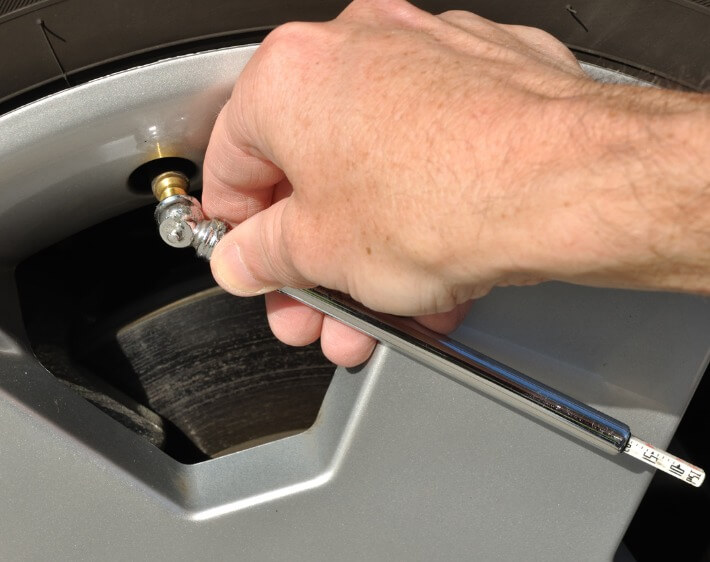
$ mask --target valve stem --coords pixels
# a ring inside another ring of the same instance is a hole
[[[175,171],[169,171],[160,174],[153,179],[151,183],[152,192],[159,202],[174,195],[187,195],[189,188],[189,179],[183,173]]]
[[[199,200],[189,195],[189,179],[183,173],[176,171],[168,171],[156,176],[151,183],[152,192],[159,202],[155,210],[154,216],[162,239],[170,246],[180,248],[191,246],[195,248],[198,257],[209,260],[215,246],[228,230],[228,225],[217,219],[205,219]]]

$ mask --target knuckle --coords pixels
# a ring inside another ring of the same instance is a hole
[[[448,21],[454,22],[459,21],[469,21],[473,19],[477,19],[475,15],[470,12],[463,10],[448,10],[441,13],[439,17]]]
[[[524,26],[508,26],[510,32],[517,37],[520,42],[524,45],[535,50],[553,62],[562,63],[565,68],[575,69],[579,67],[576,57],[561,41],[551,34],[539,28]]]
[[[384,21],[401,25],[416,25],[423,14],[423,12],[405,0],[354,0],[345,11],[348,15],[354,15],[362,19],[366,19],[373,22],[380,22]]]
[[[306,77],[314,60],[322,57],[323,49],[319,46],[323,41],[323,24],[299,22],[289,22],[274,29],[264,40],[235,85],[232,97],[231,109],[236,113],[251,116],[251,120],[243,125],[253,133],[269,128],[270,124],[284,115],[266,106],[270,104],[279,104],[282,111],[287,111],[292,104],[285,103],[290,100],[284,93],[289,92],[299,93],[302,85],[307,84]],[[258,106],[259,112],[253,109]]]
[[[530,40],[534,41],[541,44],[548,44],[554,42],[559,42],[556,38],[547,32],[541,29],[536,27],[526,26],[513,26],[514,29],[516,29]]]
[[[271,51],[288,54],[308,43],[313,41],[317,37],[319,32],[320,24],[314,23],[293,21],[283,24],[271,31],[263,41],[261,46],[262,50]]]
[[[525,27],[525,32],[530,40],[539,46],[557,54],[574,57],[563,43],[551,34],[539,28],[529,27]]]
[[[365,11],[369,12],[374,11],[380,11],[385,12],[396,5],[402,4],[401,0],[354,0],[348,7],[353,11]]]
[[[262,43],[259,49],[259,72],[271,82],[274,76],[292,77],[300,82],[314,61],[322,58],[328,51],[327,47],[332,41],[327,25],[322,23],[298,22],[289,22],[278,27],[269,34]]]

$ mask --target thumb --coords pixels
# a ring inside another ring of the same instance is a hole
[[[290,198],[285,198],[264,210],[250,217],[232,230],[216,245],[210,261],[213,275],[220,286],[229,292],[238,296],[252,296],[270,292],[286,285],[298,287],[315,285],[303,277],[295,268],[285,245],[282,228],[282,218]]]

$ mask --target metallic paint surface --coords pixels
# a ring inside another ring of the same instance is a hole
[[[380,345],[369,363],[357,370],[338,369],[315,425],[305,433],[194,465],[181,465],[103,414],[48,374],[27,351],[14,296],[11,268],[18,260],[82,228],[152,200],[129,191],[125,184],[129,172],[158,153],[202,160],[212,123],[254,47],[207,52],[138,68],[68,90],[0,117],[0,259],[4,302],[0,302],[0,480],[0,559],[74,560],[178,560],[231,559],[262,560],[610,560],[653,474],[628,457],[604,455]],[[593,289],[550,283],[535,287],[499,289],[477,302],[454,338],[628,423],[659,446],[667,446],[708,360],[709,300],[692,296]]]

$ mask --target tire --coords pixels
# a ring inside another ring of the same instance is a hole
[[[107,73],[179,53],[257,41],[272,27],[290,20],[323,20],[333,18],[347,2],[331,0],[311,1],[296,5],[280,0],[254,2],[219,0],[201,2],[162,0],[148,2],[133,0],[95,2],[91,0],[26,0],[0,3],[0,109],[7,110],[47,94]],[[495,21],[540,27],[556,36],[586,60],[633,69],[637,75],[700,91],[710,89],[710,36],[707,32],[710,9],[709,0],[582,0],[573,6],[561,1],[540,0],[520,1],[476,0],[461,2],[429,0],[415,3],[434,13],[454,8],[470,10]]]
[[[87,0],[0,2],[0,114],[50,94],[123,69],[180,54],[259,41],[273,27],[288,20],[326,20],[336,15],[345,4],[339,1],[310,2],[298,5],[278,0],[253,3],[212,0],[204,3],[155,1],[91,2]],[[544,0],[506,2],[484,0],[461,3],[434,1],[416,3],[433,13],[455,8],[468,9],[499,22],[542,27],[567,44],[581,60],[664,86],[699,91],[710,90],[710,2],[674,0],[583,1],[572,5]],[[52,363],[58,356],[46,357],[35,351],[55,375],[70,369],[72,373],[63,377],[78,392],[135,432],[143,434],[159,447],[177,447],[187,462],[201,461],[230,444],[201,445],[195,453],[183,439],[185,433],[198,443],[201,437],[190,434],[194,419],[180,419],[180,432],[152,433],[151,412],[139,416],[142,405],[126,407],[135,397],[111,396],[78,375],[69,363]],[[643,561],[660,552],[676,552],[674,541],[658,542],[652,551],[644,539],[648,533],[660,536],[671,525],[655,516],[662,505],[671,510],[678,489],[662,480],[649,490],[650,505],[641,507],[625,541],[636,558]],[[42,298],[44,266],[53,262],[55,271],[67,263],[67,255],[54,246],[21,265],[17,280],[27,293],[21,296],[39,314],[33,322],[26,306],[23,312],[31,329],[46,330],[47,310],[55,305],[57,318],[66,317],[67,311],[57,305],[56,293]],[[149,314],[173,300],[209,288],[202,270],[183,288],[170,287],[167,295],[156,292],[133,294],[134,317]],[[96,229],[71,240],[74,263],[79,264],[95,241]],[[683,498],[682,509],[708,510],[710,502],[706,494]],[[696,415],[708,401],[707,376],[690,409]],[[124,226],[136,223],[147,224],[148,209],[141,209],[134,215],[116,218]],[[709,548],[699,528],[692,545],[684,544],[691,556]],[[329,366],[319,362],[318,394],[322,395],[330,379]],[[681,432],[692,442],[708,424],[693,417],[694,425]],[[78,287],[67,281],[65,297],[90,294],[91,283]],[[109,352],[100,340],[90,351],[88,362],[98,361]],[[171,419],[180,418],[186,411],[171,402],[161,414]],[[149,250],[140,268],[148,271],[155,249]],[[257,324],[261,309],[249,308],[250,322]],[[262,320],[254,337],[263,338],[266,327]],[[312,404],[300,424],[315,417]],[[125,280],[117,278],[110,290],[119,291]],[[272,433],[287,432],[291,427],[270,427]],[[279,394],[273,401],[279,409],[283,398]],[[116,324],[107,314],[103,324]],[[35,343],[39,336],[28,329]],[[110,231],[116,223],[102,225]],[[249,434],[244,441],[261,437]],[[156,270],[165,264],[155,263]]]

